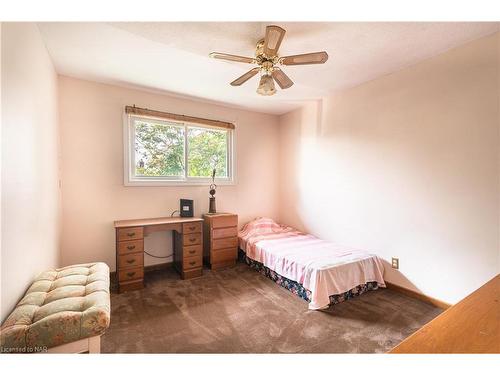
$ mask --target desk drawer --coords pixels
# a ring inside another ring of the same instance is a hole
[[[237,227],[230,227],[226,228],[214,229],[212,231],[212,238],[215,239],[233,237],[237,237]]]
[[[139,266],[143,266],[143,257],[144,259],[143,253],[133,253],[135,254],[124,255],[120,255],[118,258],[118,265],[119,269],[134,267]]]
[[[132,280],[143,279],[144,271],[143,267],[137,267],[133,268],[130,268],[122,270],[119,271],[119,282],[131,281]]]
[[[238,245],[238,238],[236,237],[232,237],[230,238],[216,239],[212,240],[212,251],[220,249],[237,247]]]
[[[185,246],[183,249],[183,256],[184,258],[196,256],[202,256],[202,246],[200,245],[194,245],[192,246]]]
[[[143,237],[143,227],[132,227],[130,228],[124,228],[118,229],[118,241],[125,241],[129,240],[142,239]]]
[[[197,245],[201,244],[201,233],[195,233],[191,234],[185,234],[183,237],[183,245],[186,246]]]
[[[127,241],[119,242],[118,245],[118,254],[121,255],[125,255],[133,253],[142,253],[143,251],[143,240],[141,239],[142,240]]]
[[[184,258],[183,261],[183,270],[187,270],[195,268],[201,268],[202,266],[202,259],[201,254],[200,256],[188,257]]]
[[[184,234],[197,233],[201,233],[202,223],[200,222],[193,222],[191,223],[184,223],[183,226],[183,232]]]

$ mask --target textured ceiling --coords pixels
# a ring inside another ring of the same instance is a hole
[[[95,81],[162,91],[171,94],[202,99],[273,114],[282,114],[299,106],[301,102],[317,99],[332,92],[348,88],[398,70],[467,42],[498,31],[500,23],[333,23],[224,22],[220,23],[194,22],[170,23],[38,23],[39,27],[57,71],[61,74]],[[214,51],[253,57],[256,42],[262,37],[267,24],[276,24],[288,30],[279,53],[285,55],[326,50],[331,58],[323,65],[297,66],[284,67],[285,71],[296,84],[289,89],[280,91],[273,97],[263,97],[256,94],[258,76],[239,87],[233,87],[228,84],[253,66],[252,65],[209,59],[208,53]]]

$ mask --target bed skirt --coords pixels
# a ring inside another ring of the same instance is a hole
[[[260,273],[304,300],[310,302],[310,296],[311,292],[305,288],[300,283],[282,276],[267,267],[263,264],[248,257],[245,252],[239,249],[239,259]],[[345,301],[369,291],[378,289],[378,283],[375,281],[360,285],[359,285],[344,293],[335,295],[329,295],[329,306],[331,306]]]

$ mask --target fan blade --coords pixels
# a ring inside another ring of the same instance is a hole
[[[328,54],[324,51],[320,52],[310,53],[282,57],[280,60],[282,65],[296,65],[317,64],[321,64],[325,63],[328,59]]]
[[[264,40],[264,53],[269,57],[273,57],[277,55],[278,50],[286,32],[285,30],[278,26],[272,25],[266,27],[266,32]]]
[[[253,63],[254,59],[252,58],[229,54],[214,52],[210,53],[209,56],[213,58],[231,61],[237,62],[248,63]]]
[[[290,87],[294,84],[292,80],[280,69],[276,67],[275,67],[272,73],[272,77],[273,77],[280,87],[282,89],[286,89]]]
[[[254,76],[259,72],[260,68],[258,67],[256,67],[247,72],[232,82],[230,84],[233,86],[239,86],[241,85]]]

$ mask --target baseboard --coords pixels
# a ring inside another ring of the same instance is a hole
[[[385,283],[388,288],[409,296],[423,301],[432,305],[443,309],[444,310],[448,309],[451,305],[447,303],[429,296],[403,287],[386,281]]]
[[[445,310],[452,306],[449,304],[440,300],[412,290],[403,287],[386,281],[385,283],[388,288],[422,301]],[[147,273],[159,270],[167,269],[173,266],[173,262],[169,262],[167,263],[162,263],[153,265],[145,266],[144,268],[144,272]],[[110,276],[112,284],[116,284],[116,272],[110,272]]]

